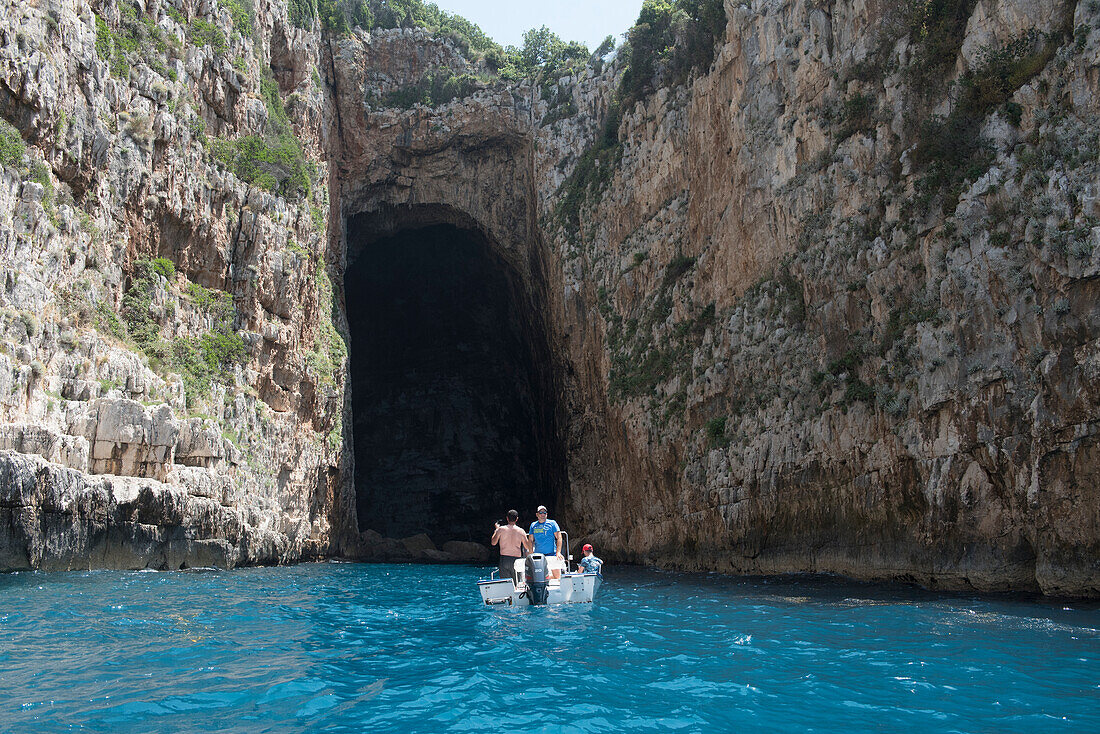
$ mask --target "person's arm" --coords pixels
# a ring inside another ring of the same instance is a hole
[[[501,532],[501,528],[498,524],[495,530],[491,539],[491,545],[495,546],[499,544],[499,539]]]
[[[527,552],[530,553],[533,551],[533,542],[532,538],[529,534],[525,534],[524,537],[523,544]]]
[[[562,537],[560,531],[556,531],[555,533],[556,555],[561,556],[562,554]]]

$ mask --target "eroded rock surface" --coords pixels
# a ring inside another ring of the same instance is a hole
[[[251,33],[235,28],[229,14],[216,3],[10,3],[0,22],[0,109],[6,146],[0,181],[0,307],[0,446],[5,452],[5,522],[0,526],[11,568],[126,567],[276,563],[334,553],[339,546],[338,507],[342,345],[330,338],[332,288],[322,276],[327,194],[316,133],[325,94],[314,70],[319,39],[290,27],[281,11],[257,3]],[[274,168],[270,179],[248,175],[229,157],[241,136],[251,134],[274,146],[277,125],[299,128],[297,148],[305,175],[292,189],[278,181],[287,171]]]
[[[935,128],[916,129],[912,116],[921,96],[914,64],[927,62],[889,4],[846,4],[825,11],[807,3],[726,5],[730,23],[713,67],[687,88],[657,93],[624,114],[622,167],[601,197],[580,212],[579,230],[557,229],[566,327],[581,337],[569,343],[582,387],[572,410],[590,426],[573,456],[570,515],[602,547],[624,558],[685,568],[757,573],[820,571],[954,588],[1041,590],[1055,595],[1098,593],[1095,468],[1086,466],[1097,434],[1096,382],[1090,361],[1099,333],[1094,281],[1100,221],[1091,202],[1098,176],[1097,11],[1075,3],[978,3],[946,81],[986,78],[990,56],[1026,37],[1033,78],[1020,77],[1005,106],[981,113],[982,167],[944,194],[920,159]],[[578,322],[597,308],[603,327],[592,331]],[[949,98],[935,111],[945,118],[961,114]],[[547,217],[557,202],[549,196],[541,204]]]
[[[93,568],[174,570],[191,567],[231,567],[239,565],[287,563],[311,557],[320,550],[309,537],[309,524],[287,524],[277,510],[250,506],[227,506],[215,499],[153,480],[113,476],[96,477],[76,470],[63,468],[35,457],[6,452],[0,453],[0,515],[6,529],[0,545],[0,562],[8,570],[64,570]]]
[[[895,2],[726,2],[728,25],[710,66],[623,107],[610,168],[579,191],[578,174],[613,115],[623,63],[598,61],[552,87],[487,81],[471,94],[438,106],[391,107],[384,100],[434,69],[480,72],[449,42],[409,29],[331,37],[291,27],[281,6],[257,1],[253,37],[237,34],[214,3],[194,11],[227,31],[228,55],[198,44],[162,3],[144,9],[180,49],[122,73],[96,51],[96,12],[115,30],[126,23],[114,9],[61,2],[55,15],[26,6],[3,20],[0,113],[20,130],[29,152],[0,176],[3,339],[0,361],[0,448],[5,452],[5,561],[11,568],[126,564],[168,567],[214,557],[216,563],[279,562],[335,552],[391,560],[475,558],[474,548],[382,538],[354,511],[352,397],[346,389],[344,274],[357,255],[346,237],[349,221],[380,238],[414,226],[446,224],[478,232],[517,278],[522,315],[544,338],[544,384],[553,386],[552,423],[563,448],[556,513],[576,542],[591,540],[605,559],[741,573],[828,572],[947,588],[1010,589],[1085,596],[1100,595],[1100,505],[1097,452],[1100,346],[1100,12],[1094,4],[1050,0],[984,0],[965,6],[971,14],[946,59],[934,59]],[[136,262],[168,257],[177,271],[146,280],[144,308],[167,342],[224,333],[224,312],[196,286],[228,295],[245,354],[196,398],[194,382],[112,332],[112,313],[131,324]],[[305,158],[325,164],[304,195],[245,182],[218,155],[220,142],[275,126],[264,79],[273,79]],[[92,505],[133,508],[133,486],[147,509],[92,512]],[[263,534],[242,532],[237,509]],[[73,53],[47,53],[59,41]]]

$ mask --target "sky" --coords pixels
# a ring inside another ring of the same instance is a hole
[[[533,2],[529,0],[433,0],[441,9],[460,15],[475,23],[499,44],[521,46],[523,31],[545,25],[566,41],[579,41],[584,43],[593,51],[608,34],[614,36],[617,47],[621,42],[622,36],[636,21],[643,0],[544,0]]]

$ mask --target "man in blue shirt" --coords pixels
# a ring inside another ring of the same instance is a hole
[[[578,562],[578,570],[584,573],[600,573],[603,561],[593,554],[593,546],[590,544],[585,544],[582,549],[586,556]]]
[[[548,519],[547,507],[540,505],[537,509],[536,514],[537,520],[530,525],[529,536],[534,548],[534,552],[561,559],[561,546],[562,542],[560,528],[556,522]],[[560,578],[560,569],[554,568],[551,572],[553,578]]]

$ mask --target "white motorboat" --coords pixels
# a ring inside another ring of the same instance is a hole
[[[602,575],[597,572],[568,571],[568,562],[538,553],[516,560],[514,566],[518,580],[515,584],[511,578],[498,578],[495,569],[489,579],[479,580],[478,587],[484,604],[515,606],[578,603],[592,603],[602,583]],[[559,578],[553,578],[553,570],[561,571]]]

